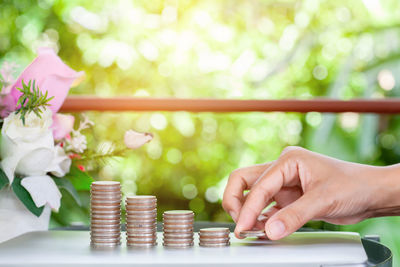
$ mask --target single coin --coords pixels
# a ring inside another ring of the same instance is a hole
[[[138,237],[128,236],[129,242],[154,242],[156,238],[157,237]]]
[[[91,214],[91,218],[94,219],[109,219],[116,220],[120,218],[120,215],[119,214],[113,215],[106,215],[100,214],[102,215],[96,214]]]
[[[194,239],[192,238],[180,239],[166,238],[164,237],[163,239],[164,243],[180,243],[178,244],[183,243],[192,243]]]
[[[211,235],[217,233],[217,234],[222,233],[228,233],[229,235],[230,231],[229,228],[223,227],[213,227],[211,228],[201,228],[199,232],[199,233],[203,234],[207,235],[205,234],[209,234]]]
[[[133,217],[133,218],[129,216],[126,216],[126,220],[127,222],[140,223],[157,223],[157,221],[156,217],[143,218],[139,217]]]
[[[157,202],[147,202],[139,203],[141,202],[136,203],[126,202],[125,203],[126,208],[144,207],[151,207],[156,208],[157,206]]]
[[[230,241],[230,238],[221,238],[209,239],[205,239],[201,238],[200,241],[200,242],[205,243],[225,243]]]
[[[223,247],[230,246],[230,245],[229,241],[228,243],[215,244],[205,243],[199,243],[200,246],[205,247]]]
[[[90,202],[90,206],[98,206],[107,207],[111,206],[113,207],[117,206],[121,207],[121,204],[119,200],[93,200],[93,198]]]
[[[185,229],[189,228],[191,229],[193,228],[193,224],[181,224],[183,225],[179,224],[167,224],[163,223],[163,227],[165,228],[174,229]]]
[[[247,230],[245,231],[241,231],[239,234],[239,236],[244,238],[249,237],[265,237],[266,235],[265,230]]]
[[[96,206],[92,206],[91,209],[91,211],[116,211],[120,212],[121,211],[120,207],[116,206],[100,206],[102,207]]]
[[[102,224],[103,223],[110,224],[114,224],[118,223],[119,225],[120,221],[120,217],[112,218],[113,219],[104,218],[100,217],[102,218],[96,219],[92,218],[91,221],[91,223],[98,223]]]
[[[152,228],[145,228],[137,229],[127,228],[126,231],[128,235],[135,234],[148,233],[152,233],[156,232],[156,228],[150,229]]]
[[[116,237],[99,237],[91,236],[91,240],[92,242],[101,243],[115,243],[120,242],[120,236]]]
[[[163,228],[164,233],[193,233],[193,228]]]
[[[155,237],[155,238],[157,237],[157,233],[155,232],[153,233],[140,233],[130,234],[126,233],[126,236],[137,238]]]
[[[139,229],[144,228],[153,228],[157,226],[157,224],[156,223],[148,224],[145,223],[139,224],[128,222],[127,224],[127,228],[135,228]]]
[[[207,236],[199,235],[199,239],[207,241],[208,240],[223,239],[228,239],[229,241],[230,237],[229,235],[223,235],[209,236],[209,235]]]
[[[100,232],[101,233],[97,232],[91,231],[90,236],[96,238],[119,238],[120,236],[120,232],[115,233],[113,232],[110,233]]]
[[[121,213],[121,210],[117,208],[118,209],[100,209],[94,208],[89,211],[92,213],[107,213],[112,214],[117,213]]]
[[[110,197],[118,198],[122,198],[122,195],[120,191],[112,192],[99,191],[93,192],[92,190],[91,195],[91,197],[94,198],[102,198],[107,197],[112,198]]]
[[[187,244],[177,244],[163,243],[163,246],[173,248],[188,248],[193,246],[194,244],[195,243]]]
[[[134,211],[152,211],[158,207],[154,205],[152,206],[126,206],[126,210],[127,212]]]
[[[127,242],[127,246],[129,247],[142,248],[148,248],[152,247],[157,246],[157,242],[151,243],[133,243]]]
[[[133,202],[131,203],[138,202],[143,203],[141,202],[157,201],[157,198],[155,196],[151,195],[136,195],[134,196],[128,196],[126,197],[126,201]]]
[[[168,219],[164,218],[163,221],[166,224],[192,224],[194,223],[194,219],[184,219],[180,220],[174,219]]]
[[[96,181],[92,182],[91,186],[117,186],[119,185],[120,187],[120,182],[114,181]]]
[[[176,217],[183,216],[194,215],[193,211],[189,210],[172,210],[168,211],[165,211],[163,214],[163,216],[169,217],[170,216],[178,216]]]
[[[142,216],[151,215],[156,215],[157,213],[157,209],[151,209],[153,210],[137,211],[131,210],[127,210],[127,214],[134,216],[139,216],[144,215]]]
[[[102,200],[113,201],[117,200],[122,201],[120,193],[116,194],[92,194],[90,195],[91,201]]]
[[[121,197],[121,193],[115,194],[102,194],[104,193],[94,194],[92,193],[90,196],[91,201],[102,200],[117,200],[122,201]]]
[[[113,225],[103,225],[97,224],[99,225],[91,225],[90,228],[91,230],[100,231],[111,231],[109,232],[116,231],[121,231],[121,226],[117,224]]]
[[[117,243],[91,243],[91,247],[94,248],[102,248],[100,249],[108,248],[113,249],[119,247],[121,244],[121,242]]]
[[[164,234],[163,232],[163,237],[169,239],[180,239],[193,238],[194,235],[193,232],[187,233],[169,233],[165,232]]]

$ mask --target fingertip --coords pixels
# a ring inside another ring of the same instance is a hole
[[[273,219],[275,220],[269,221],[265,224],[265,231],[267,235],[270,240],[277,240],[287,236],[287,228],[284,222],[278,219]]]

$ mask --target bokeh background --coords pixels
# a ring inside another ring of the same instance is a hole
[[[76,70],[85,70],[86,78],[80,85],[72,89],[70,94],[87,94],[105,97],[116,96],[259,99],[271,99],[328,97],[341,99],[398,97],[400,93],[400,2],[396,0],[340,0],[334,1],[302,0],[216,1],[104,0],[100,1],[56,0],[1,0],[0,5],[0,62],[9,61],[18,63],[20,72],[34,57],[38,46],[52,46],[67,64]],[[285,146],[296,145],[345,160],[376,165],[386,165],[400,162],[400,116],[349,113],[337,114],[324,114],[313,112],[305,114],[289,113],[194,114],[185,112],[103,113],[89,112],[88,116],[97,124],[86,132],[91,148],[122,142],[124,132],[129,129],[151,132],[156,136],[151,143],[121,159],[109,161],[105,165],[85,166],[96,179],[111,179],[121,181],[125,194],[153,194],[158,196],[159,214],[168,209],[193,209],[197,220],[222,221],[230,220],[221,207],[221,198],[229,173],[236,168],[276,159]],[[384,244],[389,245],[398,260],[400,248],[399,217],[372,219],[352,226],[337,226],[321,222],[309,223],[309,227],[333,230],[349,230],[367,234],[379,234]],[[62,209],[52,217],[52,227],[89,223],[88,192],[79,192],[87,205],[79,208],[66,193],[63,197]]]

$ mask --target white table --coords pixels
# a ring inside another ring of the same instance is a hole
[[[5,266],[147,266],[260,266],[333,266],[365,266],[367,256],[361,244],[360,236],[356,233],[334,232],[298,232],[280,241],[274,241],[250,239],[242,240],[236,239],[232,234],[231,239],[231,246],[220,248],[209,248],[199,247],[197,233],[195,235],[195,246],[188,249],[169,249],[162,246],[162,233],[158,233],[158,246],[151,249],[129,249],[124,243],[119,249],[112,251],[101,251],[92,249],[89,244],[90,236],[88,231],[49,231],[29,233],[0,244],[0,265]],[[125,233],[122,233],[122,241],[124,241]]]

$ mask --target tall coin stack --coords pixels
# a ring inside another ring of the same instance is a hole
[[[204,228],[200,229],[199,234],[199,245],[205,247],[218,247],[229,246],[230,244],[230,235],[229,237],[230,232],[229,228],[219,227],[217,228]]]
[[[104,248],[114,248],[120,245],[120,216],[121,190],[119,182],[109,181],[96,181],[91,184],[91,244],[93,247]]]
[[[193,246],[193,231],[194,215],[193,211],[189,210],[173,210],[164,212],[163,217],[163,245],[167,247],[176,248],[185,248]]]
[[[155,196],[150,196],[142,195],[140,196],[130,196],[126,198],[126,217],[127,245],[131,247],[141,247],[145,248],[150,247],[157,245],[157,200]]]

